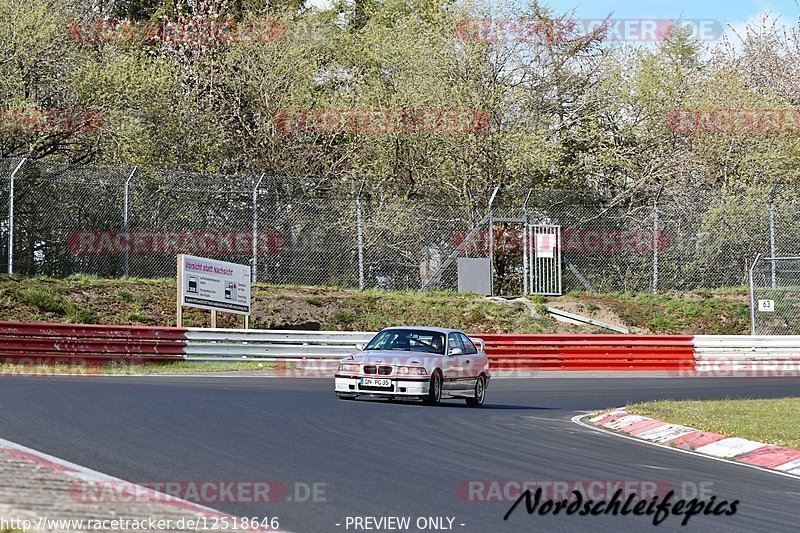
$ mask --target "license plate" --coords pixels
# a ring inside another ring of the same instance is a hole
[[[360,385],[363,386],[374,387],[391,388],[392,384],[390,379],[361,378]]]

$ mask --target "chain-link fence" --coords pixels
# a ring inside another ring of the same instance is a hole
[[[800,256],[765,256],[758,254],[751,267],[750,276],[751,306],[751,334],[756,335],[793,335],[800,331]]]
[[[745,189],[646,189],[621,193],[528,189],[462,189],[267,175],[209,175],[130,167],[104,167],[6,159],[0,161],[0,256],[18,274],[62,277],[78,272],[110,277],[174,277],[176,254],[187,253],[251,265],[258,282],[394,289],[457,289],[457,257],[493,257],[495,295],[522,294],[524,281],[523,234],[524,223],[561,225],[563,290],[610,291],[662,291],[747,285],[749,263],[757,253],[794,255],[800,248],[800,188],[785,186]]]

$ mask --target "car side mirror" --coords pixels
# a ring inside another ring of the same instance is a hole
[[[357,343],[355,346],[358,351],[363,351],[364,347],[364,344],[362,343]]]
[[[460,348],[452,348],[449,353],[449,355],[453,356],[457,355],[461,355],[463,354],[463,350]]]

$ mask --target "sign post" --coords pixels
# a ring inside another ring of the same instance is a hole
[[[251,270],[248,266],[181,254],[177,258],[177,325],[182,328],[182,310],[183,306],[211,310],[211,327],[216,328],[217,311],[245,315],[245,327],[249,326],[249,316],[251,309],[250,287],[251,281]]]

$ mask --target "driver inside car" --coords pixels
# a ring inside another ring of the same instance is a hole
[[[441,336],[436,335],[432,337],[431,345],[437,353],[443,353],[443,349],[442,338]]]

